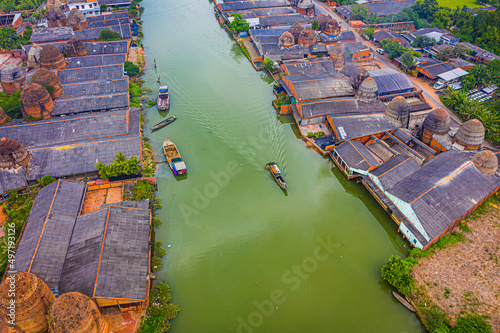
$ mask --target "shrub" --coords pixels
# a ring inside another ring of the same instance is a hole
[[[319,27],[319,21],[315,19],[315,21],[314,19],[311,25],[311,27],[313,30],[317,30]]]
[[[488,317],[475,314],[466,314],[468,315],[458,317],[456,325],[451,330],[452,333],[492,333],[492,325],[487,321]]]
[[[126,61],[124,64],[124,69],[127,73],[128,76],[131,77],[137,76],[140,72],[140,67],[137,65],[136,65],[129,61]]]
[[[392,255],[389,259],[387,264],[382,267],[382,278],[397,289],[397,290],[406,295],[410,293],[414,287],[415,283],[413,279],[410,275],[410,270],[414,263],[410,261],[404,260],[401,257]]]
[[[23,118],[23,116],[20,101],[20,92],[17,92],[10,95],[8,95],[4,93],[0,93],[0,106],[9,117],[13,119],[19,119]]]
[[[152,223],[154,227],[155,228],[159,228],[162,224],[162,220],[158,218],[154,218],[152,219]]]
[[[107,5],[103,3],[103,4],[100,5],[100,11],[102,12],[106,12],[107,10]]]
[[[39,184],[43,187],[44,187],[56,181],[56,178],[50,175],[44,175],[42,178],[37,180]]]
[[[164,283],[159,283],[151,289],[149,304],[146,315],[140,325],[137,331],[139,333],[147,333],[168,332],[170,327],[170,321],[175,318],[180,310],[179,306],[172,303],[172,299],[170,289],[168,285]]]
[[[96,163],[95,166],[99,173],[100,178],[105,180],[113,177],[117,177],[123,175],[129,175],[138,173],[140,170],[140,163],[136,156],[132,156],[127,160],[120,150],[117,155],[115,153],[115,159],[110,165],[105,165],[100,162]]]
[[[107,29],[102,29],[99,33],[99,37],[101,41],[112,41],[121,40],[121,36],[119,33],[106,28]]]
[[[152,185],[148,182],[145,180],[138,180],[136,184],[134,186],[132,192],[133,190],[133,195],[131,200],[136,201],[149,199],[150,201],[153,200],[153,196],[154,190],[153,185]]]
[[[244,32],[244,31],[248,31],[250,27],[248,22],[240,15],[242,14],[235,14],[231,16],[234,17],[233,21],[229,24],[229,28],[233,31]]]

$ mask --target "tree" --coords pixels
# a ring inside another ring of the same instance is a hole
[[[261,62],[261,65],[262,69],[266,69],[270,72],[274,71],[273,70],[273,61],[267,58]]]
[[[407,68],[408,69],[412,68],[416,66],[416,62],[412,51],[406,51],[401,57],[401,64]]]
[[[103,3],[103,4],[100,5],[100,11],[102,12],[106,12],[107,10],[107,5]]]
[[[373,36],[374,32],[375,32],[373,28],[368,28],[363,30],[364,34],[370,38]]]
[[[20,40],[19,36],[17,35],[16,30],[10,27],[5,27],[0,29],[0,48],[3,49],[16,49],[20,48],[19,40]]]
[[[439,9],[434,15],[434,19],[432,23],[435,27],[442,29],[448,27],[450,20],[449,14],[448,10],[443,9]]]
[[[245,32],[243,31],[248,31],[250,27],[249,23],[238,13],[232,15],[233,19],[231,23],[230,22],[229,27],[232,31]]]
[[[319,21],[315,19],[312,23],[311,26],[313,30],[317,30],[319,27]]]
[[[468,92],[473,89],[475,88],[476,82],[473,75],[468,75],[464,77],[461,82],[462,90]]]
[[[100,40],[103,41],[110,41],[121,40],[121,36],[119,33],[112,30],[105,28],[107,29],[102,29],[99,33]]]
[[[136,65],[129,61],[126,61],[124,64],[124,69],[127,73],[128,76],[131,77],[137,76],[140,72],[140,67]]]
[[[351,16],[351,20],[363,20],[370,15],[369,14],[367,7],[361,4],[353,4],[351,7],[352,14]]]
[[[413,264],[408,259],[404,260],[401,257],[392,255],[389,259],[387,264],[382,267],[382,278],[393,286],[397,288],[400,292],[406,295],[409,294],[414,287],[415,283],[413,279],[410,275],[410,270]]]
[[[43,187],[44,187],[56,181],[56,178],[50,175],[44,175],[42,178],[37,180],[39,184]]]
[[[426,48],[426,47],[435,45],[436,41],[432,38],[425,35],[421,35],[416,37],[412,44],[413,47],[422,48]]]
[[[400,45],[398,41],[386,39],[382,41],[382,45],[385,52],[391,59],[397,58],[404,54],[406,50],[405,48]]]
[[[130,159],[126,159],[122,152],[120,151],[115,155],[115,159],[110,165],[105,165],[100,162],[96,163],[95,166],[99,173],[100,178],[106,180],[113,177],[117,177],[123,175],[129,175],[138,173],[140,170],[140,165],[139,161],[136,156],[131,156]]]

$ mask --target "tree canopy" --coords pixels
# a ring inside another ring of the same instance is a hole
[[[229,24],[229,28],[233,31],[244,32],[244,31],[248,31],[250,27],[249,23],[240,15],[242,14],[236,13],[238,14],[234,14],[231,16],[235,19]]]
[[[402,46],[400,45],[398,41],[386,39],[382,41],[382,45],[385,53],[392,59],[397,58],[401,56],[405,53],[406,49]]]
[[[99,33],[100,40],[103,41],[112,41],[121,40],[121,36],[119,33],[112,30],[105,28],[107,29],[102,29]]]
[[[120,150],[117,155],[115,153],[115,159],[110,165],[105,165],[100,162],[96,163],[95,166],[99,173],[100,178],[106,180],[113,177],[117,177],[123,175],[129,175],[138,173],[140,170],[140,163],[136,156],[132,156],[127,160]]]

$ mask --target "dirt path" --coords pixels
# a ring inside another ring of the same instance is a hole
[[[499,242],[500,236],[500,208],[490,207],[488,212],[483,214],[476,220],[469,219],[468,223],[471,233],[464,233],[467,240],[445,249],[439,251],[427,258],[422,258],[413,271],[416,282],[427,290],[429,296],[443,309],[448,313],[453,320],[463,311],[474,311],[482,315],[488,315],[493,326],[493,332],[500,332],[500,246]]]

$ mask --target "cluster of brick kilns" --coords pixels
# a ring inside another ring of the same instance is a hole
[[[61,295],[56,299],[49,287],[43,281],[33,274],[25,272],[20,272],[11,275],[5,279],[0,286],[0,332],[16,332],[35,333],[44,332],[85,333],[108,333],[109,325],[100,313],[96,304],[88,297],[78,292],[71,292]],[[11,316],[11,303],[15,301],[15,321]],[[15,288],[15,293],[10,292],[11,288]]]

